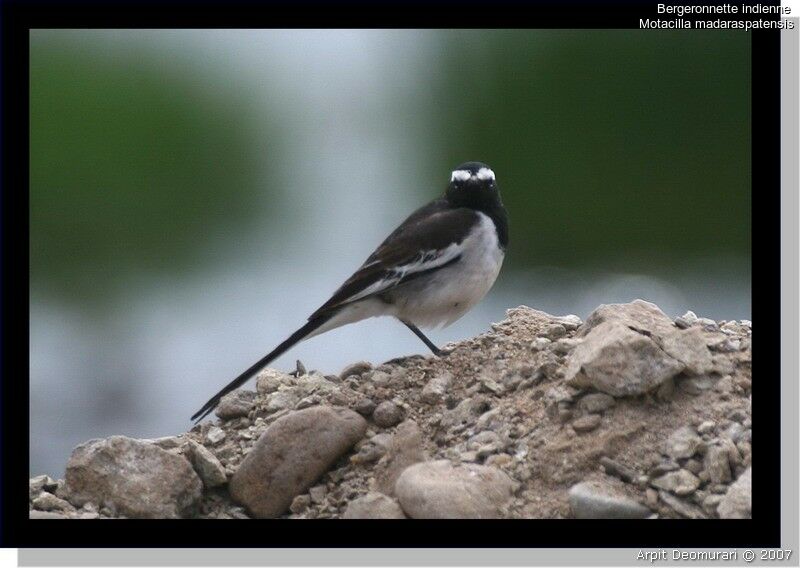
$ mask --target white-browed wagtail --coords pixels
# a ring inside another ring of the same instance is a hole
[[[213,410],[223,396],[239,387],[275,359],[301,341],[350,323],[377,316],[393,316],[402,322],[437,355],[441,352],[418,328],[449,325],[461,317],[487,293],[498,276],[508,243],[508,216],[501,200],[494,172],[484,163],[467,161],[453,171],[444,195],[414,212],[389,235],[354,274],[333,294],[331,298],[310,316],[307,323],[211,398],[191,419],[200,420]]]

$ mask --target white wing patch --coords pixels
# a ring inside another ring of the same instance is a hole
[[[397,266],[391,269],[385,277],[346,299],[343,303],[355,301],[386,290],[395,286],[412,274],[429,270],[441,266],[454,259],[462,253],[462,245],[454,243],[441,250],[433,250],[421,252],[415,259],[407,264]]]

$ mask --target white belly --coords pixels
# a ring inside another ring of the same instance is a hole
[[[432,327],[449,325],[461,317],[484,297],[494,283],[499,273],[504,257],[504,252],[499,248],[495,225],[489,217],[479,212],[480,223],[472,233],[464,240],[460,260],[431,274],[409,282],[397,288],[396,292],[392,294],[397,317],[421,327]]]

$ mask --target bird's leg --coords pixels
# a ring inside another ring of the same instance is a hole
[[[438,356],[442,356],[442,351],[431,341],[414,325],[408,322],[401,320],[417,337],[425,343],[428,348],[432,351],[434,355]]]

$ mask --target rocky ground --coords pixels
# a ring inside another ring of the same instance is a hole
[[[446,356],[410,356],[375,366],[365,362],[350,365],[337,376],[299,368],[291,375],[268,369],[257,377],[256,391],[238,390],[222,400],[215,422],[204,422],[183,435],[147,441],[116,436],[87,442],[74,449],[63,481],[41,476],[30,479],[30,517],[35,518],[267,518],[739,518],[751,516],[751,323],[747,321],[713,321],[688,313],[674,321],[649,302],[635,303],[599,306],[584,323],[576,316],[555,317],[523,306],[508,311],[507,319],[478,337],[446,346]]]

